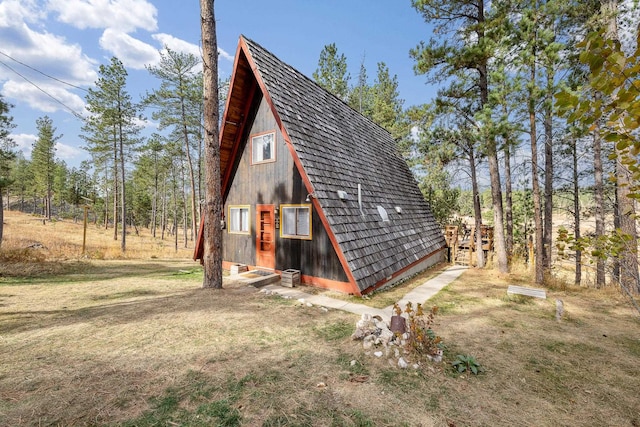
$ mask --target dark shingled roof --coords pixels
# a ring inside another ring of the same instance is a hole
[[[280,119],[298,156],[319,203],[360,290],[365,290],[445,246],[444,235],[435,220],[408,166],[397,150],[396,143],[388,132],[353,109],[313,81],[282,61],[253,41],[243,38]],[[389,220],[383,221],[379,212],[378,205],[386,210]],[[358,201],[358,183],[361,187],[361,208]],[[342,200],[337,191],[347,192],[347,198]]]

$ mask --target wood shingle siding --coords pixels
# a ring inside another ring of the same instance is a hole
[[[388,132],[360,114],[343,102],[251,40],[243,38],[251,58],[300,161],[343,255],[361,292],[374,286],[399,271],[445,247],[444,238],[427,205],[408,166],[397,150],[396,144]],[[389,214],[390,222],[382,222],[376,207],[383,206]],[[362,186],[362,214],[358,203],[358,183]],[[338,190],[347,191],[348,200],[338,199]],[[397,205],[403,210],[399,215],[395,210]]]

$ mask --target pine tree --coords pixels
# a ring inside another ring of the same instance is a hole
[[[3,235],[3,225],[4,211],[3,192],[12,182],[10,177],[11,167],[11,162],[15,156],[14,150],[15,144],[10,135],[10,130],[14,127],[13,118],[8,114],[12,106],[4,101],[2,94],[0,94],[0,244],[1,246]]]
[[[183,141],[182,153],[185,157],[185,162],[189,176],[191,212],[191,222],[192,238],[195,237],[198,220],[196,176],[194,170],[194,162],[192,153],[194,142],[199,141],[201,108],[202,102],[202,79],[200,74],[195,72],[195,68],[200,64],[200,60],[194,55],[186,53],[182,53],[166,48],[166,53],[161,53],[161,59],[159,65],[147,67],[148,71],[162,81],[160,87],[146,96],[144,103],[160,108],[152,114],[153,119],[159,120],[160,130],[168,127],[173,130],[173,135]]]
[[[38,132],[38,137],[33,145],[32,156],[32,170],[34,175],[37,193],[44,199],[43,215],[50,220],[52,213],[52,208],[51,204],[53,191],[54,177],[56,165],[55,160],[55,144],[63,135],[55,135],[56,131],[51,118],[45,116],[40,118],[36,121]]]
[[[373,106],[372,89],[370,85],[368,84],[366,68],[364,64],[364,56],[363,58],[360,67],[356,86],[352,87],[349,91],[348,98],[348,104],[355,110],[366,117],[371,118]]]
[[[489,69],[490,59],[495,56],[495,39],[494,30],[497,26],[496,18],[486,13],[487,2],[483,0],[412,0],[412,5],[422,16],[426,23],[435,24],[434,35],[427,43],[423,41],[409,53],[415,60],[414,69],[417,74],[426,74],[432,82],[441,82],[458,79],[469,84],[464,90],[469,96],[475,98],[472,116],[480,126],[484,149],[488,159],[494,217],[494,240],[497,267],[500,272],[508,272],[508,267],[504,231],[502,194],[498,158],[498,150],[491,108],[489,102],[490,92]]]
[[[398,143],[408,138],[410,127],[408,118],[403,109],[404,100],[399,97],[397,75],[391,76],[389,70],[384,62],[379,62],[376,80],[374,84],[371,88],[372,99],[371,114],[371,119],[376,123],[387,130]]]
[[[121,234],[121,251],[126,251],[126,226],[127,222],[126,189],[126,160],[130,151],[138,142],[138,134],[141,127],[135,123],[138,116],[138,108],[133,102],[131,97],[126,90],[127,72],[119,58],[113,57],[108,65],[100,65],[99,70],[99,77],[96,83],[96,89],[90,88],[86,97],[88,110],[91,114],[82,129],[84,133],[82,137],[89,143],[89,150],[101,160],[107,162],[105,154],[111,152],[111,165],[113,169],[113,178],[112,185],[114,209],[114,238],[117,238],[118,204],[120,208]]]
[[[347,71],[347,60],[344,54],[338,54],[338,50],[335,43],[324,46],[323,50],[321,51],[318,63],[318,68],[313,72],[312,76],[317,83],[328,91],[332,93],[342,100],[347,101],[350,76]]]

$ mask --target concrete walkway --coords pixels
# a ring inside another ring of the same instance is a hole
[[[359,304],[336,299],[320,295],[313,295],[300,291],[295,288],[289,288],[281,286],[277,284],[270,284],[260,288],[279,295],[283,297],[299,300],[323,307],[341,310],[360,315],[367,313],[372,315],[378,315],[388,322],[391,319],[393,304],[383,309],[374,308],[363,304]],[[411,302],[414,306],[418,303],[424,303],[447,285],[459,277],[468,268],[464,266],[455,265],[450,267],[437,276],[428,280],[405,295],[398,303],[403,309],[407,302]]]

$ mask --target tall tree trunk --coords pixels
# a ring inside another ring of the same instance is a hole
[[[573,138],[571,142],[571,150],[573,165],[572,176],[573,186],[574,232],[576,240],[580,240],[581,236],[580,226],[581,224],[580,207],[579,190],[580,192],[579,183],[578,156],[577,149],[577,138]],[[581,261],[582,253],[579,248],[575,253],[575,270],[574,283],[579,286],[581,285],[582,272],[581,269]]]
[[[4,215],[4,206],[3,202],[2,189],[0,189],[0,247],[1,247],[3,239],[3,231],[4,221],[3,223]]]
[[[178,229],[179,231],[178,222],[178,207],[177,184],[177,174],[175,170],[175,164],[173,167],[173,225],[174,245],[174,249],[176,253],[178,250]]]
[[[199,218],[196,209],[196,191],[194,169],[191,157],[191,152],[189,140],[189,134],[187,126],[187,115],[183,97],[181,99],[181,110],[183,126],[183,135],[185,146],[185,151],[187,166],[188,167],[191,190],[190,200],[191,202],[191,238],[193,239],[196,233],[197,225]]]
[[[489,167],[494,216],[494,245],[497,261],[497,267],[499,272],[504,273],[508,272],[508,265],[504,232],[503,209],[501,185],[499,171],[499,166],[495,144],[495,141],[490,142],[490,150],[488,154]]]
[[[124,139],[122,126],[122,122],[120,120],[119,127],[119,147],[120,161],[121,183],[121,222],[122,226],[121,235],[121,251],[124,253],[126,250],[126,230],[127,226],[126,205],[126,199],[125,170],[124,147]]]
[[[204,234],[203,238],[204,248],[203,260],[204,272],[203,287],[222,288],[222,238],[220,225],[222,217],[222,209],[220,156],[218,124],[219,120],[218,89],[218,60],[215,18],[214,9],[214,0],[200,0],[203,56],[204,129],[205,135],[205,175],[206,187],[204,213]]]
[[[529,92],[528,108],[530,129],[531,161],[532,169],[531,173],[532,183],[532,193],[534,208],[535,240],[535,256],[533,261],[535,266],[535,284],[542,284],[544,280],[544,269],[543,260],[544,256],[543,239],[543,227],[540,191],[538,176],[538,160],[537,141],[536,122],[535,99],[533,84],[532,83]],[[535,59],[531,64],[530,77],[532,82],[535,82],[536,74]]]
[[[151,228],[153,237],[156,238],[158,207],[159,184],[158,159],[158,153],[154,149],[153,154],[153,164],[154,178],[152,207]]]
[[[198,187],[198,214],[201,222],[203,215],[202,208],[203,210],[202,202],[204,198],[204,194],[203,189],[204,188],[203,181],[203,172],[202,168],[203,158],[203,139],[201,134],[198,134],[198,157],[197,161]],[[200,228],[198,223],[198,227],[196,228],[196,232],[199,233]]]
[[[619,222],[619,229],[625,237],[624,247],[621,254],[618,258],[619,263],[620,285],[628,292],[640,294],[640,281],[638,275],[638,259],[637,255],[638,243],[636,224],[636,211],[633,199],[630,197],[632,180],[629,168],[623,163],[624,153],[615,146],[616,154],[617,154],[615,171],[616,179],[616,190],[617,208],[614,214]],[[617,0],[603,0],[601,4],[604,16],[607,21],[607,37],[614,40],[619,40],[618,34],[617,21],[618,4]],[[613,93],[613,98],[617,97],[617,93]]]
[[[603,164],[602,157],[602,144],[600,132],[600,126],[597,121],[593,134],[594,188],[595,220],[595,235],[596,241],[604,236],[605,228],[604,193]],[[595,287],[600,288],[605,286],[605,264],[604,259],[598,257],[596,261],[596,274]],[[596,100],[601,97],[596,92]]]
[[[619,213],[619,204],[618,197],[619,199],[618,185],[617,180],[614,184],[613,222],[614,230],[621,230],[621,219]],[[621,266],[620,259],[614,257],[612,260],[612,264],[611,278],[613,283],[620,283],[621,276],[620,274]],[[616,167],[614,159],[614,165],[613,169],[615,170]]]
[[[510,142],[509,138],[505,138],[504,157],[504,163],[505,199],[505,209],[506,231],[506,240],[505,238],[507,257],[510,263],[513,254],[513,247],[514,243],[513,230],[513,210],[512,187],[512,181],[510,160]]]
[[[118,174],[118,142],[116,128],[114,124],[113,147],[113,154],[114,158],[113,171],[113,210],[114,232],[114,240],[118,240],[118,225],[119,221],[118,214],[118,203],[119,187],[118,183],[119,179]]]
[[[475,154],[472,146],[468,151],[469,159],[469,163],[471,172],[474,213],[475,238],[476,248],[476,262],[478,268],[483,268],[485,265],[485,261],[484,252],[482,246],[482,218],[480,200],[480,195],[478,187]]]
[[[553,119],[553,91],[555,76],[555,72],[551,63],[546,68],[547,76],[547,85],[545,98],[544,113],[545,151],[544,209],[543,242],[544,255],[543,258],[543,267],[546,273],[550,272],[552,251],[553,218]]]
[[[167,189],[167,177],[165,176],[163,180],[163,192],[162,201],[161,224],[161,240],[164,240],[167,224],[167,196],[168,198]]]
[[[485,143],[489,166],[492,199],[492,203],[494,214],[494,246],[497,262],[497,268],[499,272],[504,273],[508,272],[508,264],[504,231],[503,208],[501,184],[499,172],[499,165],[497,153],[497,144],[494,136],[486,136]],[[488,104],[489,98],[489,88],[487,59],[486,59],[476,67],[479,74],[480,103],[482,109]],[[477,18],[479,25],[478,38],[484,41],[486,37],[483,27],[485,22],[484,7],[484,0],[480,0],[477,4],[478,8]]]
[[[105,159],[105,164],[104,175],[105,173],[104,182],[104,188],[105,194],[104,201],[105,205],[104,218],[104,229],[107,230],[108,228],[109,206],[108,187],[109,189],[108,169],[109,171],[108,165],[106,160]]]
[[[188,207],[186,192],[186,187],[185,183],[186,181],[184,171],[184,163],[181,166],[181,179],[182,187],[183,209],[183,228],[184,244],[184,248],[188,248],[189,235],[187,205]],[[191,238],[193,238],[195,231],[191,227]],[[194,205],[191,206],[194,207]]]

